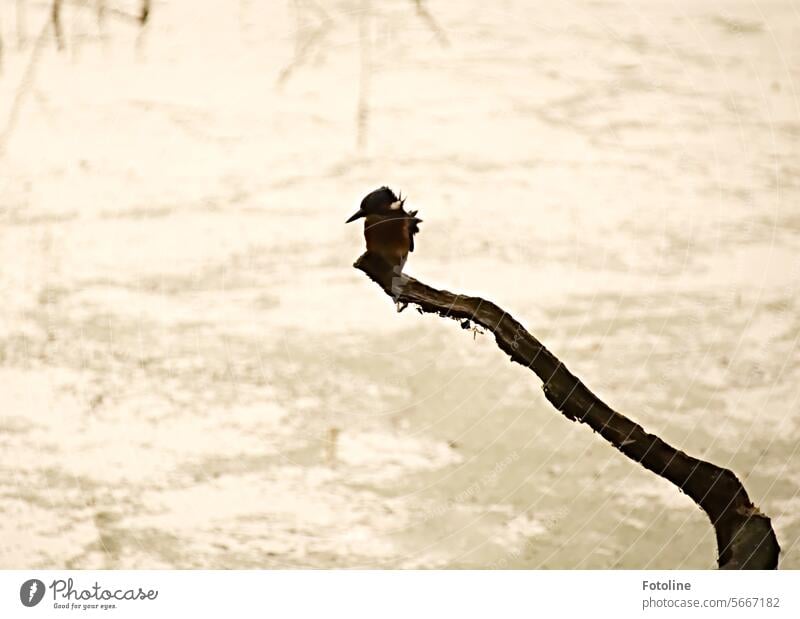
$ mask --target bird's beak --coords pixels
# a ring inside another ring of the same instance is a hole
[[[366,214],[363,210],[364,209],[360,209],[350,217],[346,222],[347,224],[367,215]]]

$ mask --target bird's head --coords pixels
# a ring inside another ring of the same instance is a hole
[[[404,198],[396,196],[389,188],[384,186],[368,194],[362,201],[359,210],[350,217],[345,223],[349,223],[363,217],[370,215],[391,215],[403,210]]]

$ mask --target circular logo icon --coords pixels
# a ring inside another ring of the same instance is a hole
[[[45,591],[45,585],[41,580],[35,579],[31,579],[24,582],[20,588],[20,599],[22,604],[27,607],[32,607],[37,605],[43,598]]]

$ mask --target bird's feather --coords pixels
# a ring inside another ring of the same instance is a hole
[[[419,212],[415,210],[407,212],[410,219],[409,226],[409,251],[413,253],[414,247],[414,235],[419,232],[419,224],[423,221],[415,215]]]

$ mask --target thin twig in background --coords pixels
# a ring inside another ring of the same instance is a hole
[[[133,23],[143,26],[147,20],[150,14],[149,2],[145,0],[146,7],[146,14],[144,5],[141,12],[137,14],[130,13],[118,8],[109,5],[103,0],[98,0],[96,11],[99,21],[101,13],[103,18],[109,16],[118,19],[119,21]],[[81,8],[88,8],[86,0],[59,0],[61,4]]]
[[[247,15],[250,8],[248,0],[239,0],[238,7],[239,5],[238,15],[240,32],[244,32],[247,28]]]
[[[326,11],[314,0],[295,0],[292,4],[295,14],[296,24],[295,50],[292,60],[281,70],[276,81],[279,87],[283,86],[298,68],[305,64],[329,32],[332,20]],[[370,0],[362,0],[358,13],[359,57],[360,61],[358,95],[356,113],[356,144],[358,151],[367,147],[371,111],[370,104],[370,89],[373,71],[371,31],[372,17]],[[444,31],[421,0],[413,0],[417,14],[426,23],[442,46],[448,46],[449,42]],[[313,26],[309,25],[307,16],[313,12],[320,23]]]
[[[279,87],[283,86],[295,71],[303,65],[310,57],[312,52],[317,49],[328,34],[333,20],[327,12],[316,2],[301,2],[294,1],[293,6],[296,20],[295,47],[293,58],[281,71],[276,81]],[[312,12],[320,22],[312,27],[307,25],[303,17]]]
[[[63,33],[61,23],[61,8],[62,0],[54,0],[51,9],[51,17],[56,43],[59,50],[64,50]]]
[[[140,26],[136,39],[135,45],[137,52],[141,53],[144,45],[144,39],[145,33],[149,30],[147,28],[151,14],[151,5],[150,0],[142,0],[141,9],[137,19]]]
[[[449,41],[444,30],[438,23],[432,14],[423,3],[423,0],[413,0],[415,5],[417,14],[428,26],[434,34],[440,44],[444,47],[449,46]]]
[[[26,14],[25,9],[25,0],[16,0],[16,19],[17,41],[17,47],[19,50],[23,49],[27,41],[26,19],[25,18]]]
[[[366,147],[369,124],[369,95],[372,69],[371,56],[370,27],[370,0],[362,0],[361,10],[359,14],[359,34],[360,56],[359,91],[356,118],[357,128],[357,146],[360,151]]]
[[[4,155],[8,141],[17,123],[25,99],[34,86],[37,67],[46,42],[49,29],[53,27],[59,49],[63,49],[61,25],[61,10],[62,0],[54,0],[50,14],[44,22],[35,42],[10,108],[9,115],[0,137],[0,158]],[[104,14],[108,14],[125,21],[132,20],[144,26],[149,14],[149,0],[144,0],[144,5],[147,9],[147,15],[137,17],[115,8],[104,7]],[[19,10],[23,3],[18,1],[18,28],[21,13]],[[71,4],[79,6],[85,5],[78,0],[72,0]]]
[[[96,0],[96,16],[98,29],[101,33],[104,31],[105,19],[105,10],[106,8],[105,4],[105,0]]]
[[[25,97],[30,91],[33,85],[37,66],[46,42],[51,23],[50,19],[44,20],[44,22],[31,53],[20,83],[14,97],[6,124],[0,137],[0,157],[4,154],[8,140],[16,125],[22,106]]]
[[[103,14],[112,16],[121,20],[122,21],[134,22],[144,26],[150,13],[149,2],[145,1],[146,9],[143,5],[142,11],[139,15],[135,15],[115,7],[110,7],[104,4],[103,9]],[[72,4],[79,5],[83,5],[79,0],[73,0]]]

